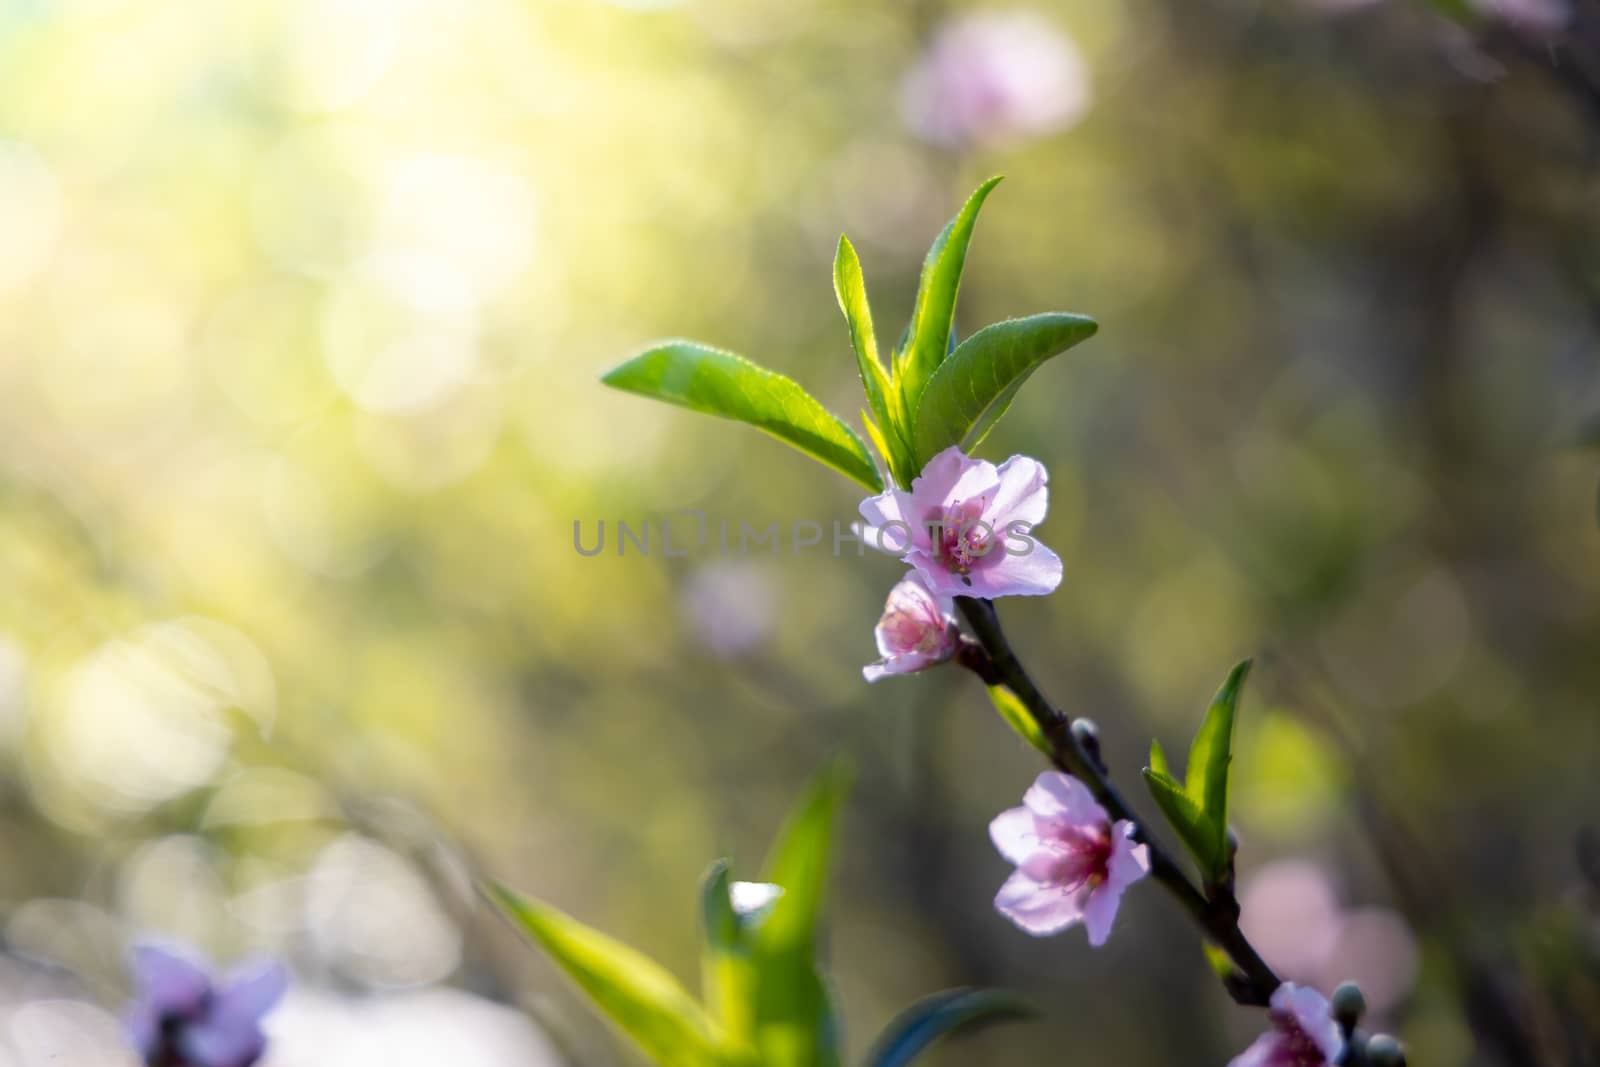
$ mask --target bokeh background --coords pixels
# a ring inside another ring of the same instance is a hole
[[[1110,946],[1024,938],[989,906],[1007,871],[984,832],[1039,768],[989,710],[980,685],[953,670],[866,687],[859,673],[895,562],[826,551],[580,556],[572,532],[701,510],[734,523],[850,520],[859,494],[848,482],[751,431],[603,390],[596,375],[654,336],[698,336],[789,373],[852,418],[862,401],[828,273],[841,230],[861,251],[884,345],[905,321],[926,243],[982,177],[1008,173],[980,220],[959,311],[962,328],[1049,308],[1096,315],[1101,335],[1036,375],[984,452],[1039,456],[1053,475],[1046,539],[1067,564],[1056,596],[1002,605],[1012,636],[1053,698],[1100,723],[1108,762],[1131,790],[1152,734],[1180,749],[1231,663],[1255,655],[1234,774],[1246,926],[1283,973],[1324,987],[1354,976],[1424,1064],[1600,1063],[1600,843],[1600,563],[1593,419],[1600,410],[1600,93],[1593,3],[1228,0],[1029,0],[1001,9],[924,2],[492,0],[0,0],[0,1065],[129,1064],[115,1026],[131,938],[178,936],[225,960],[264,950],[292,963],[296,990],[274,1019],[271,1065],[635,1063],[550,967],[475,900],[473,878],[492,873],[638,945],[693,981],[697,877],[720,854],[751,876],[784,809],[815,766],[846,752],[858,771],[836,869],[829,952],[854,1051],[911,998],[957,983],[1014,985],[1040,1000],[1047,1015],[938,1052],[932,1063],[1225,1063],[1260,1022],[1227,1002],[1176,909],[1156,890],[1132,893]]]

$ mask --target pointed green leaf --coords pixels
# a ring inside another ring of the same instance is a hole
[[[990,699],[1002,719],[1026,742],[1048,758],[1053,758],[1049,743],[1033,718],[1021,701],[1010,689],[1002,685],[995,685],[988,688]]]
[[[554,908],[497,885],[488,889],[497,906],[532,940],[543,948],[571,979],[593,1000],[602,1013],[657,1063],[665,1067],[719,1067],[725,1062],[708,1019],[700,1006],[663,967],[637,951],[585,925]]]
[[[830,996],[817,968],[816,949],[837,811],[849,789],[850,775],[836,764],[819,772],[790,816],[769,854],[762,879],[785,889],[764,921],[750,936],[756,971],[756,1044],[764,1067],[836,1067],[839,1061],[837,1028]]]
[[[1153,739],[1151,743],[1150,762],[1150,770],[1165,777],[1170,777],[1170,771],[1168,761],[1163,748],[1158,741]]]
[[[865,1067],[905,1067],[922,1053],[944,1038],[963,1031],[969,1032],[983,1025],[1031,1017],[1036,1013],[1029,1004],[1013,994],[995,990],[956,989],[935,994],[917,1002],[896,1017],[879,1037],[864,1061]]]
[[[1222,880],[1228,867],[1228,795],[1232,737],[1237,703],[1251,663],[1247,660],[1234,667],[1210,705],[1190,748],[1185,783],[1181,785],[1171,777],[1165,753],[1158,742],[1152,742],[1151,767],[1144,772],[1153,794],[1196,859],[1208,884]]]
[[[1235,666],[1215,696],[1191,745],[1186,772],[1185,790],[1201,807],[1206,814],[1218,857],[1224,851],[1228,820],[1227,803],[1232,740],[1236,708],[1242,686],[1250,668],[1251,662],[1247,660]]]
[[[889,425],[887,399],[890,389],[890,382],[879,356],[862,270],[856,252],[846,237],[841,234],[834,269],[834,282],[836,298],[848,325],[862,383],[874,416],[882,426]]]
[[[864,444],[849,427],[791,379],[765,369],[737,355],[690,341],[672,340],[656,344],[605,374],[601,381],[613,387],[706,413],[751,424],[848,476],[875,492],[882,490],[881,479]]]
[[[976,218],[986,198],[1001,178],[997,176],[984,182],[934,241],[925,260],[905,346],[894,369],[895,388],[901,403],[901,416],[908,436],[914,433],[916,415],[925,387],[947,355],[962,271]],[[919,444],[919,462],[929,456],[921,453]]]
[[[1182,785],[1165,773],[1149,767],[1142,774],[1152,795],[1169,823],[1205,871],[1212,870],[1212,837],[1205,814],[1185,791]]]
[[[1047,313],[993,324],[972,335],[934,372],[925,389],[916,417],[917,454],[924,460],[955,444],[970,452],[1004,412],[1023,382],[1045,361],[1092,336],[1099,327],[1093,319],[1068,313]]]
[[[702,961],[703,996],[712,1016],[720,1027],[723,1041],[731,1048],[753,1054],[755,983],[755,974],[744,922],[733,907],[728,861],[719,859],[702,880],[701,899],[705,942]]]
[[[895,476],[895,450],[871,416],[863,410],[862,415],[863,424],[869,439],[882,457],[890,470],[891,476]]]

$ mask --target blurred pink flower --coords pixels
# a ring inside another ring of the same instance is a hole
[[[862,669],[866,680],[872,682],[888,675],[911,673],[948,660],[956,652],[959,641],[955,620],[949,614],[949,599],[934,595],[920,574],[913,570],[890,591],[882,616],[875,629],[876,643],[883,659]]]
[[[717,657],[732,659],[751,653],[768,640],[777,618],[777,593],[771,576],[761,564],[751,561],[716,561],[701,567],[688,578],[681,594],[680,606],[698,639]]]
[[[1247,880],[1241,894],[1241,928],[1269,964],[1286,979],[1309,984],[1320,984],[1324,964],[1337,941],[1340,922],[1340,905],[1333,883],[1318,865],[1304,860],[1281,860],[1264,865]]]
[[[1271,995],[1269,1011],[1271,1029],[1260,1037],[1243,1053],[1232,1060],[1229,1067],[1329,1067],[1337,1062],[1344,1050],[1344,1042],[1327,1000],[1315,990],[1285,982]]]
[[[1392,910],[1377,908],[1347,910],[1341,904],[1332,881],[1318,865],[1304,860],[1279,860],[1263,866],[1245,882],[1241,892],[1241,929],[1275,971],[1288,980],[1327,991],[1346,980],[1357,982],[1365,995],[1369,1011],[1374,1017],[1385,1016],[1410,992],[1417,973],[1417,943],[1403,918]]]
[[[129,1036],[146,1063],[187,1067],[250,1067],[260,1059],[267,1045],[260,1021],[279,1002],[287,987],[287,974],[277,962],[265,961],[239,968],[215,982],[207,964],[185,954],[152,945],[136,946],[132,959],[137,992],[125,1018]]]
[[[1371,1020],[1386,1017],[1409,994],[1416,980],[1419,962],[1416,941],[1407,923],[1397,912],[1387,909],[1361,909],[1342,913],[1337,939],[1322,966],[1322,986],[1329,987],[1346,980],[1358,983],[1365,997]]]
[[[868,524],[862,535],[876,546],[898,554],[924,577],[930,593],[942,596],[961,595],[989,599],[1010,595],[1040,595],[1052,592],[1060,583],[1063,567],[1057,555],[1031,537],[1031,529],[1045,518],[1048,499],[1046,470],[1034,459],[1015,455],[999,466],[970,458],[953,445],[930,460],[907,492],[894,488],[863,501],[859,511]]]
[[[1001,813],[990,825],[990,836],[1000,853],[1017,867],[995,898],[996,909],[1033,936],[1050,936],[1082,921],[1092,946],[1102,946],[1110,934],[1123,891],[1149,872],[1148,846],[1132,843],[1133,824],[1127,819],[1114,823],[1081,782],[1057,771],[1042,773],[1024,796],[1024,806]]]
[[[1090,86],[1083,61],[1076,47],[1047,20],[1031,11],[976,13],[947,22],[902,82],[901,110],[912,131],[931,143],[950,146],[997,143],[1059,131],[1077,122],[1090,106]]]

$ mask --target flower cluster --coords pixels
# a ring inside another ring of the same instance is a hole
[[[863,501],[860,510],[874,544],[895,546],[912,569],[891,591],[875,633],[882,660],[863,668],[866,680],[919,671],[950,659],[959,648],[960,633],[950,611],[953,595],[990,599],[1011,595],[1045,595],[1055,590],[1063,577],[1060,557],[1027,535],[1046,517],[1049,479],[1042,463],[1017,455],[998,465],[971,458],[953,446],[933,457],[907,491],[894,488]],[[995,900],[996,909],[1034,936],[1052,935],[1082,921],[1093,946],[1107,940],[1124,890],[1149,872],[1148,846],[1134,842],[1134,823],[1125,819],[1113,822],[1082,782],[1058,772],[1047,772],[1026,793],[1023,806],[1000,814],[991,825],[991,836],[1000,853],[1017,867]]]
[[[1047,474],[1042,464],[1025,456],[1013,456],[999,466],[969,457],[953,446],[933,457],[907,491],[894,488],[862,501],[863,539],[897,554],[913,568],[891,592],[875,632],[882,660],[863,669],[867,680],[918,671],[950,659],[959,648],[958,630],[951,614],[951,597],[959,595],[990,599],[1010,595],[1050,594],[1060,583],[1063,567],[1057,555],[1031,537],[1032,528],[1044,520],[1048,501]]]

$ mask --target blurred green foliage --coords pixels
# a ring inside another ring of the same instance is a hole
[[[1017,983],[1048,1010],[930,1062],[1036,1063],[1070,1048],[1123,1063],[1225,1062],[1256,1024],[1171,946],[1187,933],[1158,894],[1129,895],[1125,926],[1105,952],[1019,938],[988,907],[1004,872],[982,829],[1038,767],[955,675],[860,684],[892,562],[831,551],[729,554],[578,556],[571,531],[703,510],[714,523],[850,520],[860,491],[754,435],[599,388],[595,377],[656,336],[702,336],[757,358],[854,420],[860,377],[824,279],[841,231],[860,249],[880,328],[909,319],[929,237],[985,175],[1011,175],[986,209],[960,294],[964,323],[1070,306],[1102,324],[1095,341],[1040,369],[983,451],[1040,457],[1054,493],[1042,536],[1067,565],[1059,594],[1006,607],[1008,628],[1052,697],[1099,722],[1106,761],[1127,782],[1151,733],[1176,744],[1220,665],[1256,653],[1255,690],[1272,711],[1240,718],[1233,786],[1241,885],[1273,858],[1320,864],[1350,905],[1398,911],[1419,941],[1421,973],[1390,1010],[1417,1063],[1512,1062],[1479,998],[1505,987],[1584,1041],[1593,915],[1575,845],[1598,802],[1600,588],[1593,453],[1569,447],[1600,405],[1595,350],[1600,271],[1591,114],[1541,48],[1392,2],[1334,17],[1298,4],[1108,0],[1036,4],[1081,49],[1093,96],[1070,130],[957,151],[922,143],[901,122],[902,77],[956,6],[800,0],[780,7],[700,0],[654,10],[601,3],[27,1],[0,5],[0,837],[6,948],[61,962],[114,1001],[119,930],[163,929],[227,955],[249,944],[294,948],[307,975],[360,987],[436,981],[565,997],[557,977],[456,894],[444,839],[496,874],[687,973],[701,952],[685,902],[710,855],[752,855],[811,767],[848,748],[862,770],[842,841],[829,959],[858,1053],[904,1004],[939,987]],[[381,914],[340,871],[375,854],[351,834],[420,870],[443,908],[404,951],[349,918]],[[582,1064],[617,1060],[574,998],[547,1013]]]

